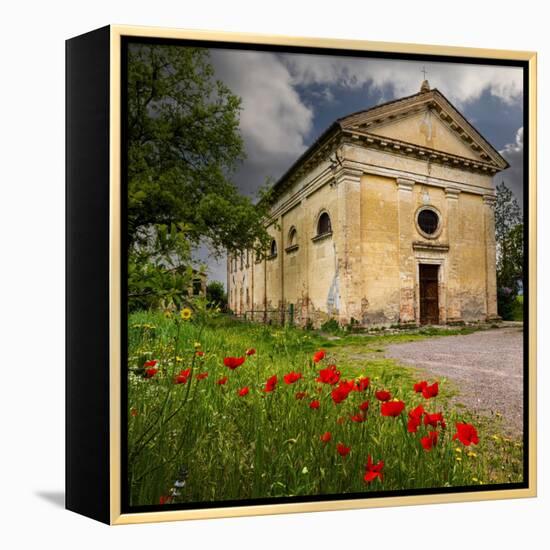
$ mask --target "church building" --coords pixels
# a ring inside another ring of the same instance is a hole
[[[235,314],[257,321],[319,326],[330,318],[342,325],[353,324],[368,326],[446,324],[497,319],[495,222],[494,217],[495,190],[492,178],[509,164],[437,89],[431,89],[426,79],[418,93],[339,118],[300,156],[275,185],[268,228],[272,240],[267,256],[257,257],[251,252],[229,255],[227,269],[229,306]]]

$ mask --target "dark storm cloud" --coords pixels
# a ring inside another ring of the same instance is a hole
[[[509,163],[511,167],[496,176],[494,181],[495,185],[499,184],[502,180],[511,189],[518,200],[519,204],[523,209],[523,184],[524,180],[523,171],[523,127],[520,127],[516,133],[515,139],[512,143],[508,143],[500,153]]]

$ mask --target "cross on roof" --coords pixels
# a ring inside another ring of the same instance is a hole
[[[423,72],[424,80],[426,80],[426,77],[427,71],[424,65],[423,68],[422,67],[421,72]]]

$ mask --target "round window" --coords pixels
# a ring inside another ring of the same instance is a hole
[[[430,209],[424,209],[419,212],[418,217],[418,225],[421,230],[427,235],[431,235],[435,234],[438,229],[439,225],[439,218],[438,214],[434,211]]]

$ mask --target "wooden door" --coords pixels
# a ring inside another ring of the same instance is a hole
[[[438,282],[439,265],[419,264],[420,292],[420,324],[439,324]]]

